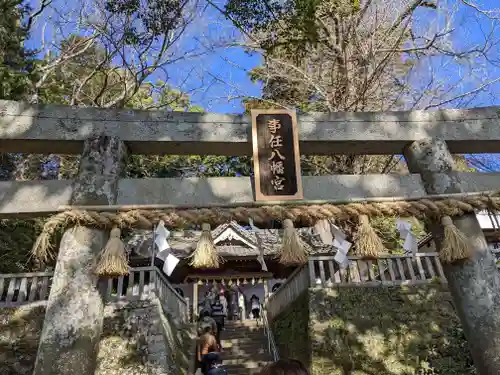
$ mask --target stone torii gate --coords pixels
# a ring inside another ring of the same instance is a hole
[[[32,105],[0,100],[0,148],[1,152],[81,154],[79,173],[75,181],[0,181],[0,218],[43,216],[59,212],[62,206],[166,205],[191,207],[233,205],[249,206],[254,202],[250,177],[169,179],[121,179],[126,154],[251,155],[250,118],[245,116],[191,113],[174,113]],[[500,190],[499,174],[457,173],[451,153],[479,153],[500,152],[500,107],[463,110],[446,110],[431,112],[341,113],[298,116],[300,148],[302,154],[326,155],[331,154],[404,154],[411,174],[407,176],[381,175],[343,175],[303,178],[304,198],[309,201],[341,201],[395,197],[405,200],[431,195]],[[103,304],[98,277],[92,272],[94,259],[109,238],[106,230],[83,227],[67,229],[59,247],[57,263],[35,367],[34,375],[59,375],[92,374],[95,369],[96,354],[103,324]],[[482,375],[500,373],[500,277],[475,214],[467,213],[454,219],[455,224],[471,241],[474,252],[471,258],[463,262],[444,265],[444,271],[477,368]],[[431,229],[440,247],[444,227],[435,219]]]

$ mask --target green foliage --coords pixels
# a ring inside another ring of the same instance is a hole
[[[32,67],[32,60],[29,51],[24,48],[24,41],[28,35],[28,31],[23,24],[23,19],[30,10],[29,6],[25,4],[23,0],[4,0],[0,2],[0,11],[2,14],[0,21],[0,99],[17,100],[23,100],[29,89],[29,84]]]
[[[30,253],[34,240],[40,231],[43,224],[42,220],[8,220],[4,219],[0,221],[0,273],[4,273],[27,272],[39,269],[40,267],[36,260],[30,257]]]
[[[126,101],[125,108],[148,110],[154,110],[158,109],[179,112],[204,112],[203,108],[199,106],[193,106],[190,99],[189,95],[173,88],[164,81],[159,80],[155,82],[145,82],[134,95]]]
[[[74,94],[75,82],[86,82],[81,87],[76,104],[86,106],[100,106],[118,95],[122,89],[123,76],[127,73],[108,64],[101,64],[106,53],[105,46],[94,44],[83,53],[56,67],[51,73],[39,92],[39,98],[42,103],[59,104],[70,104]],[[133,155],[128,161],[125,172],[127,176],[136,178],[153,177],[227,176],[250,175],[251,167],[250,158],[235,158],[220,156],[178,156],[174,155],[156,156]],[[72,155],[22,155],[0,154],[0,179],[5,180],[16,178],[35,180],[40,179],[61,178],[70,179],[75,177],[80,157]],[[44,221],[2,220],[0,224],[0,272],[7,273],[38,270],[41,266],[30,257],[30,250]],[[203,108],[192,105],[190,98],[187,94],[173,88],[165,82],[159,80],[154,82],[145,82],[123,103],[126,108],[145,110],[158,110],[204,112]],[[79,49],[86,43],[86,39],[77,35],[72,35],[61,43],[60,48],[61,53]],[[44,164],[51,160],[59,166],[53,175],[42,174]],[[41,66],[54,57],[50,55],[37,62]]]
[[[147,0],[143,3],[139,0],[106,0],[105,5],[106,11],[114,15],[121,15],[138,21],[139,22],[128,23],[126,27],[123,31],[125,38],[126,44],[146,46],[151,44],[158,37],[176,28],[182,18],[182,10],[184,5],[184,1],[178,0]]]
[[[380,217],[372,218],[370,221],[372,226],[375,228],[387,249],[394,254],[400,254],[404,253],[403,247],[404,241],[400,237],[396,225],[397,218],[393,217],[386,217],[382,216]],[[426,235],[425,227],[424,223],[415,218],[403,218],[412,223],[412,232],[418,241]]]
[[[436,286],[406,288],[394,287],[372,288],[342,288],[335,290],[312,290],[310,296],[310,303],[315,323],[312,329],[313,364],[312,375],[340,375],[347,372],[358,375],[397,375],[416,374],[425,369],[431,370],[438,374],[463,375],[475,374],[467,343],[458,318],[450,302],[451,298]]]
[[[311,366],[312,375],[413,375],[425,370],[427,374],[468,375],[476,374],[464,334],[452,305],[450,296],[438,287],[402,287],[320,289],[310,290],[302,295],[286,310],[275,319],[272,324],[273,334],[279,350],[280,357],[298,359]]]
[[[0,152],[0,181],[4,180],[8,180],[12,177],[16,167],[15,164],[15,159],[14,155],[10,154],[1,154]]]
[[[294,301],[293,305],[291,306],[274,319],[272,326],[273,335],[279,352],[280,358],[294,358],[309,366],[311,362],[311,353],[309,333],[309,293],[306,291]]]
[[[8,308],[0,309],[0,373],[3,375],[13,375],[32,374],[34,369],[40,336],[42,330],[45,314],[45,306],[29,304],[18,308]]]
[[[130,159],[126,169],[127,176],[135,178],[156,177],[160,178],[171,177],[228,177],[242,175],[246,176],[250,175],[251,167],[250,157],[241,157],[241,158],[221,156],[184,156],[177,155],[153,156],[133,155]]]
[[[249,33],[267,33],[268,37],[260,39],[260,46],[268,53],[280,51],[298,59],[308,53],[307,47],[318,43],[321,39],[320,26],[317,22],[317,13],[325,8],[334,13],[351,14],[359,9],[359,0],[290,0],[284,1],[262,0],[228,0],[225,6],[225,12],[236,25]]]

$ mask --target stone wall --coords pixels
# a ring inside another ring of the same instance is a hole
[[[292,305],[274,319],[272,323],[272,329],[275,341],[279,352],[280,358],[292,358],[297,359],[309,366],[311,361],[311,352],[309,336],[309,293],[306,291],[294,301]]]
[[[475,374],[466,341],[458,319],[454,311],[449,295],[437,286],[410,288],[397,287],[385,288],[363,288],[311,289],[309,293],[309,308],[311,316],[310,336],[312,351],[312,375],[402,375],[425,374],[468,375]]]
[[[131,302],[106,306],[103,331],[101,339],[95,375],[172,375],[187,374],[190,366],[193,332],[189,326],[184,326],[170,316],[164,314],[156,297],[150,300]],[[46,307],[42,304],[33,304],[14,309],[0,309],[0,375],[32,375]]]
[[[156,375],[187,374],[191,334],[189,327],[184,327],[173,318],[163,313],[159,302],[155,297],[150,300],[133,302],[106,306],[105,319],[103,334],[100,345],[97,369],[95,375],[120,375],[126,373],[130,375]]]

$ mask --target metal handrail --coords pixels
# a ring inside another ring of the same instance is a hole
[[[267,311],[264,305],[262,304],[261,303],[262,316],[262,320],[264,329],[264,333],[267,338],[268,344],[268,351],[273,357],[273,361],[278,361],[279,359],[279,352],[275,342],[273,334],[267,317]]]

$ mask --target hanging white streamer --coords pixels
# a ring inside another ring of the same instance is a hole
[[[323,243],[327,245],[330,245],[337,249],[334,259],[339,265],[341,268],[345,268],[349,266],[350,262],[347,256],[348,252],[353,244],[346,240],[346,234],[336,225],[332,221],[327,219],[317,221],[314,227],[315,232],[319,235]]]
[[[330,222],[332,233],[337,240],[345,240],[347,236],[346,235],[339,227],[334,224],[335,223]]]
[[[163,221],[160,221],[155,229],[154,234],[154,242],[157,247],[158,251],[156,257],[164,261],[169,253],[170,246],[167,240],[170,235],[170,231],[166,228]]]
[[[257,261],[260,263],[262,271],[267,272],[268,268],[264,258],[260,235],[257,233],[260,229],[254,225],[254,222],[252,218],[249,218],[249,224],[251,228],[255,233],[256,238],[259,249],[259,254],[257,257]]]
[[[334,239],[332,244],[337,250],[334,259],[339,265],[343,269],[349,267],[350,261],[347,256],[349,251],[352,246],[352,243],[346,240],[346,234],[337,226],[333,223],[330,222],[331,229],[333,236],[334,234]]]
[[[323,243],[328,245],[332,245],[333,241],[333,235],[331,226],[329,220],[325,219],[321,219],[323,220],[318,220],[315,224],[313,228],[313,233],[317,234],[320,238]]]
[[[171,253],[171,249],[167,239],[168,239],[170,235],[170,231],[166,228],[163,221],[160,221],[155,229],[154,234],[154,242],[157,247],[158,251],[156,257],[164,262],[162,269],[167,276],[171,276],[173,272],[180,260],[180,259],[175,256]]]
[[[180,260],[180,259],[171,254],[172,253],[168,254],[164,262],[162,270],[167,276],[171,276],[173,272]]]
[[[398,219],[396,222],[396,226],[401,238],[404,239],[403,249],[404,249],[406,254],[410,254],[415,255],[418,251],[418,244],[415,236],[411,233],[412,224],[406,220]]]

